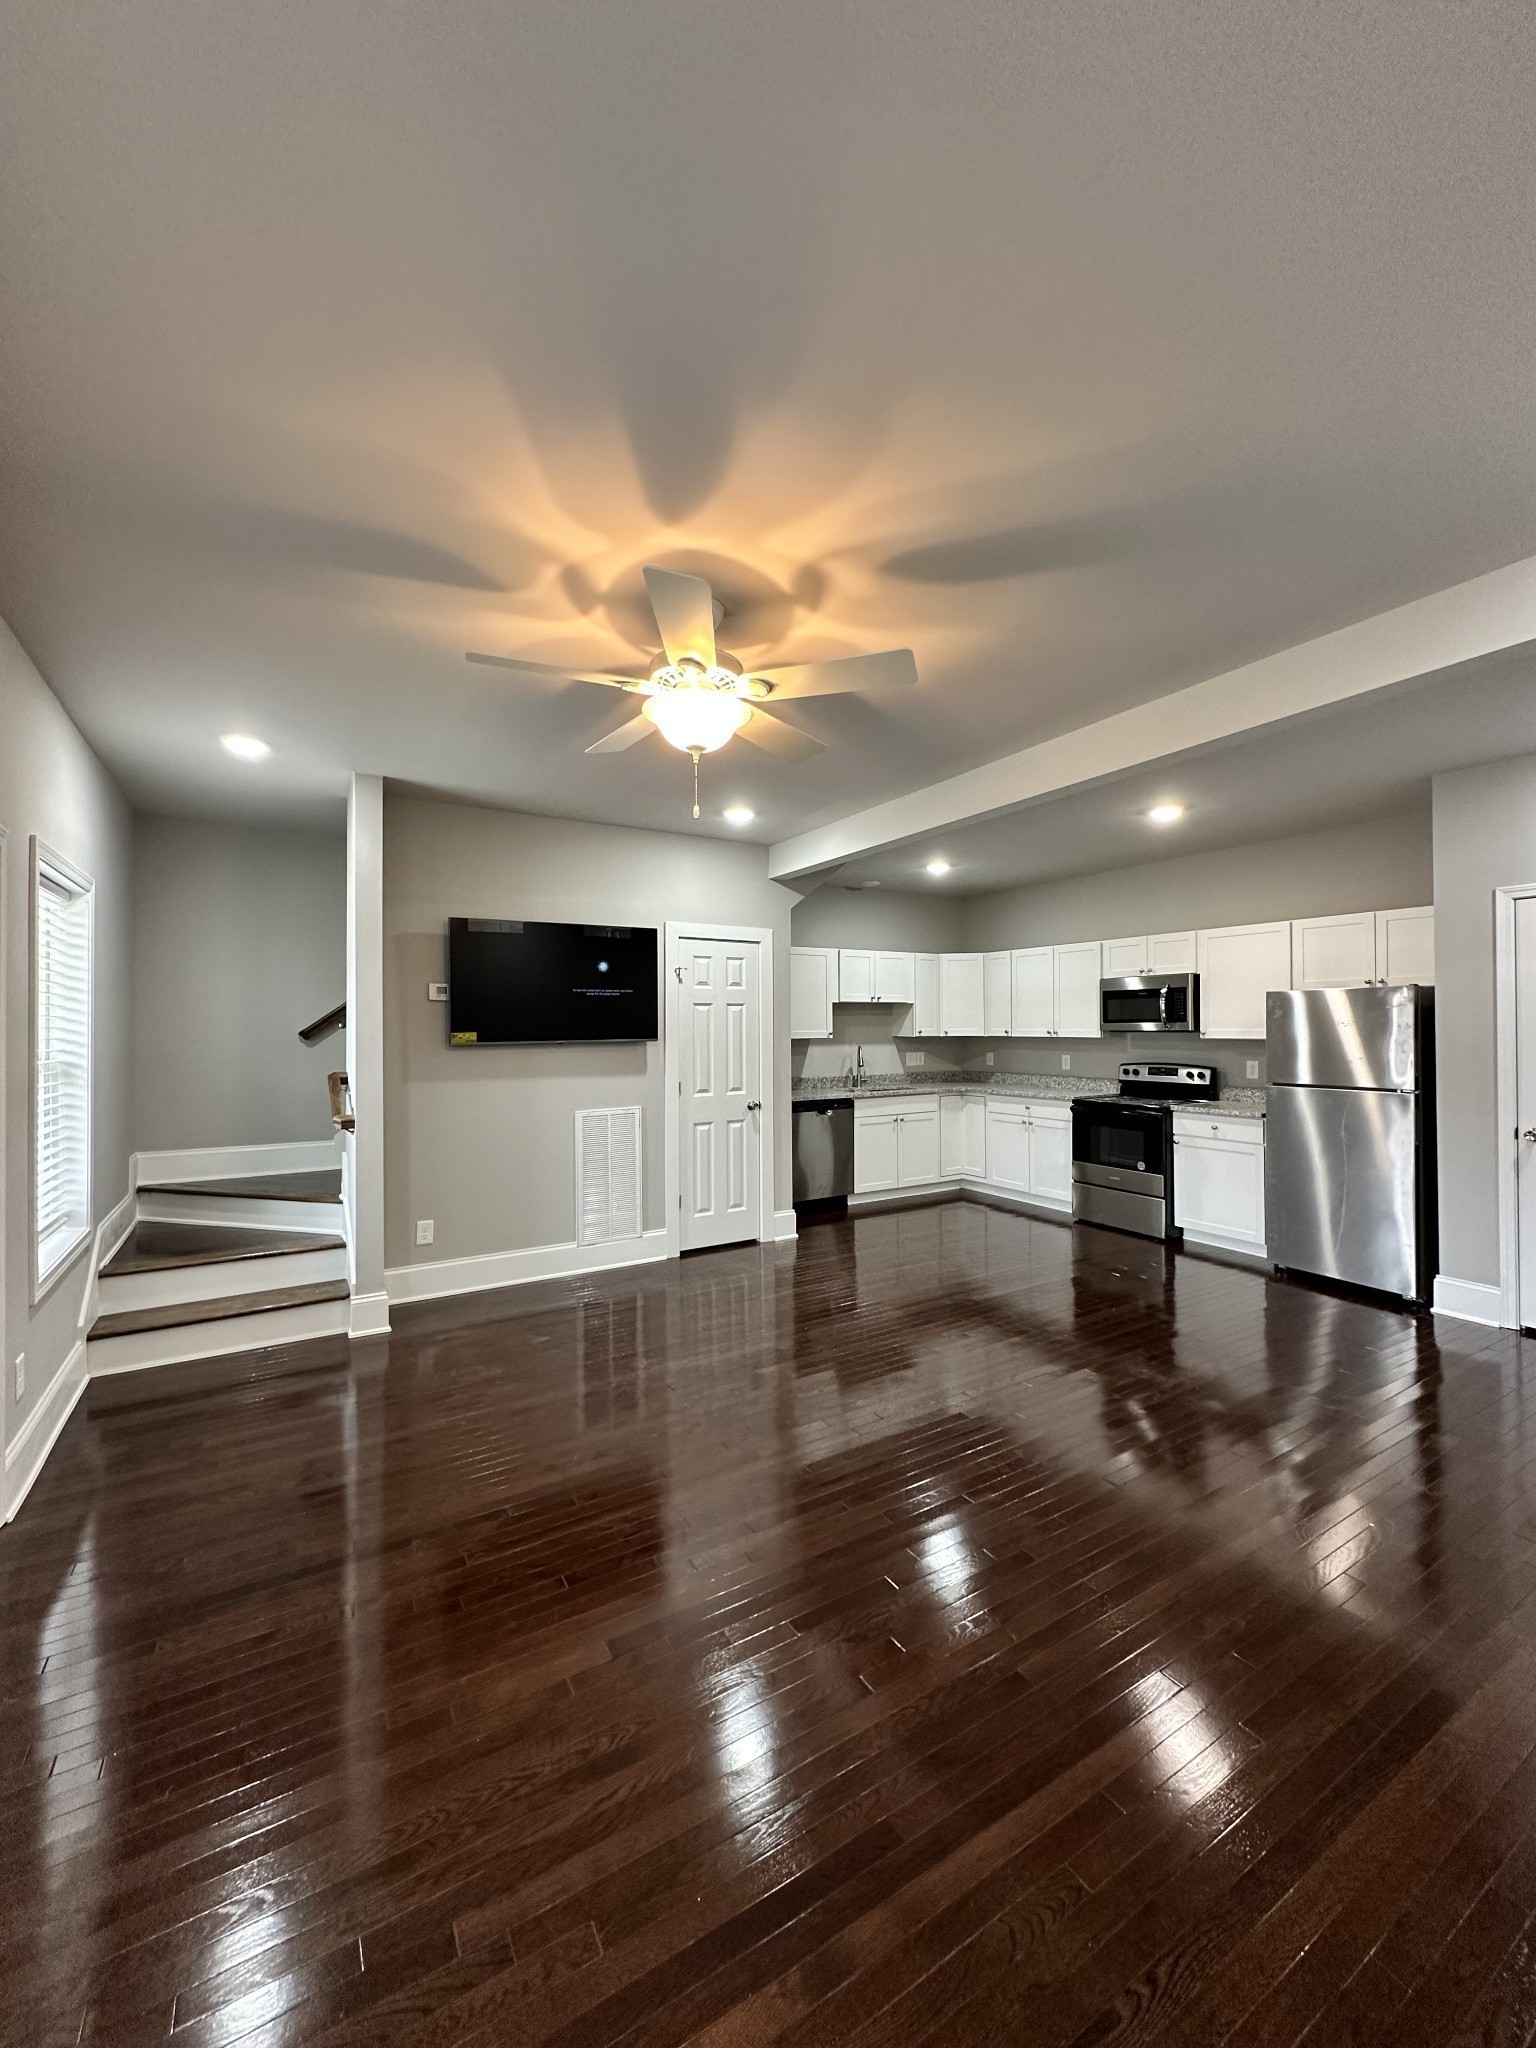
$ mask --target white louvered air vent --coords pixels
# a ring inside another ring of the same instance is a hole
[[[641,1234],[641,1110],[638,1106],[577,1112],[576,1117],[578,1212],[578,1243],[587,1245],[638,1238]]]

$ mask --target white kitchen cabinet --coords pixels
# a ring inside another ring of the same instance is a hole
[[[907,952],[877,951],[874,957],[874,1000],[881,1003],[912,1003],[915,995],[915,955]]]
[[[914,954],[914,992],[912,1009],[907,1022],[905,1035],[922,1036],[938,1036],[941,1028],[940,1009],[940,955]]]
[[[792,1039],[831,1039],[833,1027],[832,1007],[837,993],[838,951],[830,948],[790,947],[790,1035]]]
[[[1024,1101],[990,1102],[986,1102],[986,1179],[996,1186],[1023,1194],[1028,1193],[1030,1122],[1028,1108]]]
[[[1054,947],[1054,1010],[1053,1035],[1074,1038],[1098,1038],[1101,1034],[1100,988],[1101,970],[1101,949],[1098,942],[1082,942]]]
[[[841,948],[839,954],[837,1000],[846,1003],[854,1002],[869,1003],[875,1001],[875,955],[872,950]]]
[[[1265,1251],[1264,1182],[1264,1127],[1262,1118],[1203,1118],[1194,1110],[1173,1114],[1175,1221],[1189,1239],[1263,1255]]]
[[[1140,975],[1146,970],[1148,939],[1144,936],[1104,941],[1102,948],[1102,973],[1105,978]]]
[[[983,995],[983,1036],[1009,1035],[1011,1031],[1012,1009],[1011,978],[1011,954],[1007,951],[994,951],[982,955]]]
[[[1298,989],[1361,986],[1377,980],[1377,915],[1368,912],[1292,920],[1292,985]]]
[[[1016,1099],[1002,1100],[986,1100],[986,1180],[1000,1189],[1063,1209],[1071,1207],[1071,1138],[1069,1106],[1063,1103],[1045,1103]]]
[[[1012,1033],[1016,1036],[1048,1036],[1053,1032],[1055,1011],[1055,971],[1054,948],[1048,947],[1017,949],[1011,955],[1012,1004],[1011,1011]]]
[[[1156,974],[1192,973],[1198,971],[1198,933],[1192,930],[1150,935],[1146,940],[1146,972]]]
[[[854,1192],[867,1193],[935,1182],[941,1178],[941,1134],[938,1096],[916,1096],[856,1102],[854,1126]]]
[[[940,1175],[945,1178],[983,1179],[986,1172],[985,1132],[985,1100],[978,1094],[950,1094],[940,1097]]]
[[[1377,978],[1386,983],[1417,983],[1431,986],[1435,979],[1434,950],[1434,912],[1431,906],[1375,912]]]
[[[1266,999],[1268,991],[1291,987],[1291,922],[1276,922],[1206,930],[1197,933],[1197,958],[1200,981],[1201,1035],[1209,1039],[1263,1039],[1266,1035]]]
[[[982,956],[978,953],[942,954],[940,961],[940,1029],[943,1036],[972,1036],[981,1034],[984,1014]]]
[[[1030,1107],[1029,1191],[1035,1199],[1071,1206],[1071,1121],[1069,1105],[1033,1103]]]

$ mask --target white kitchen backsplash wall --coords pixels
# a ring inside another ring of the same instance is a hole
[[[1222,1087],[1256,1087],[1266,1082],[1265,1047],[1261,1041],[1223,1041],[1179,1034],[1149,1033],[1119,1033],[1092,1040],[1010,1040],[968,1041],[964,1062],[967,1071],[985,1070],[985,1053],[994,1054],[993,1071],[1061,1075],[1063,1055],[1069,1058],[1071,1075],[1115,1079],[1122,1061],[1168,1061],[1216,1067]],[[1248,1074],[1250,1063],[1258,1068],[1255,1077]]]

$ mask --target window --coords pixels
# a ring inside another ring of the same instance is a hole
[[[34,841],[33,993],[34,997],[35,1094],[33,1167],[35,1270],[39,1290],[56,1274],[89,1234],[91,1223],[90,1157],[91,1144],[92,899],[90,882]]]

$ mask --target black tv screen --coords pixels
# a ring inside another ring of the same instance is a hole
[[[656,929],[516,921],[459,917],[448,920],[449,1042],[456,1046],[549,1042],[644,1041],[658,1037],[658,962]]]

